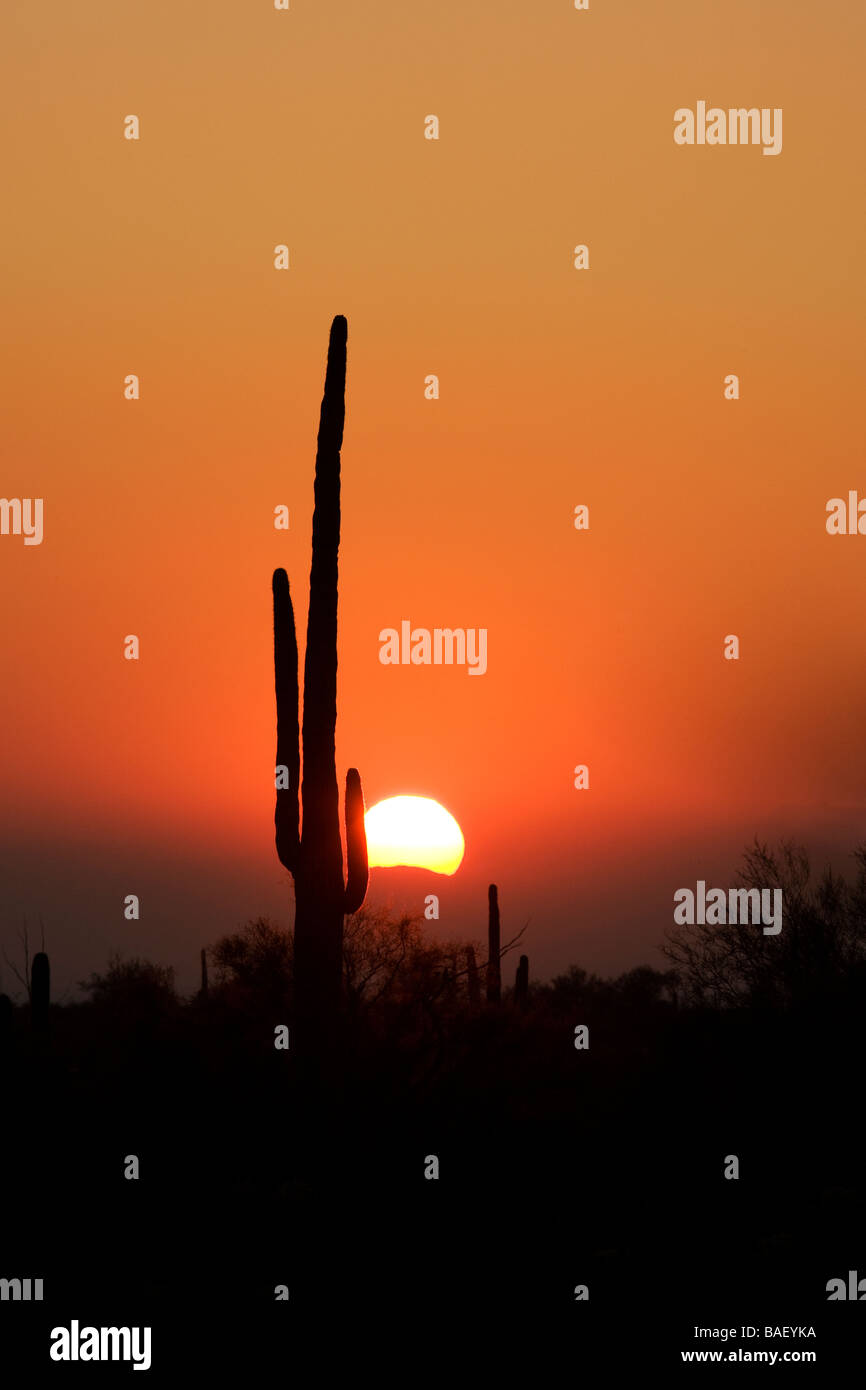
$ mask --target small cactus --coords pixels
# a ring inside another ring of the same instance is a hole
[[[529,968],[528,956],[524,954],[520,956],[519,962],[516,974],[514,990],[514,1002],[520,1007],[526,1007],[528,1002]]]
[[[500,918],[498,900],[498,890],[496,884],[490,884],[488,891],[488,952],[487,975],[487,1003],[499,1003],[501,998],[500,935]]]

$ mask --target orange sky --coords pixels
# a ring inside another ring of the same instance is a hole
[[[45,498],[44,544],[1,535],[3,940],[42,911],[61,978],[76,979],[118,948],[185,964],[204,942],[260,910],[287,916],[288,891],[272,845],[274,730],[269,575],[285,564],[305,623],[315,434],[330,317],[348,315],[349,359],[341,563],[339,765],[360,767],[368,803],[401,792],[436,797],[459,819],[468,849],[455,881],[377,872],[375,896],[442,892],[442,932],[483,930],[486,882],[500,882],[504,920],[533,918],[527,950],[539,975],[574,961],[610,969],[650,958],[679,884],[726,871],[756,831],[773,838],[789,829],[846,853],[864,832],[864,538],[826,535],[825,502],[866,484],[862,461],[864,10],[839,0],[626,3],[438,3],[293,0],[288,14],[257,4],[158,2],[135,6],[11,3],[2,22],[5,172],[2,496]],[[771,160],[753,148],[677,148],[672,113],[697,103],[784,108],[784,152]],[[489,672],[380,665],[378,631],[407,617],[417,626],[487,627]],[[141,923],[124,923],[117,899],[144,883]],[[141,661],[122,660],[124,634],[140,635]],[[741,661],[722,660],[724,634],[740,635]],[[590,792],[572,790],[572,767],[590,765]],[[123,401],[123,380],[139,373],[143,399]],[[273,270],[273,246],[290,245],[291,270]],[[577,242],[590,245],[591,270],[571,268]],[[590,531],[573,530],[575,504],[590,505]],[[740,374],[741,400],[722,399],[728,372]],[[290,532],[272,529],[278,502],[291,508]],[[140,116],[141,140],[122,139],[126,114]],[[441,400],[424,400],[426,374],[440,375]],[[439,142],[422,138],[428,113],[441,121]]]

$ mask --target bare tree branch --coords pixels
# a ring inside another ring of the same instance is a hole
[[[31,965],[29,945],[29,933],[26,916],[23,922],[23,929],[19,934],[18,938],[23,947],[24,965],[24,973],[22,974],[19,968],[7,955],[5,948],[3,950],[3,956],[6,963],[26,992],[27,998],[31,1001]]]

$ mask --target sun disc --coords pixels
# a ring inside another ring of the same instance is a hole
[[[464,855],[465,841],[457,821],[446,809],[433,799],[419,796],[396,796],[382,800],[365,812],[365,820],[370,867],[421,867],[447,876],[455,873]]]

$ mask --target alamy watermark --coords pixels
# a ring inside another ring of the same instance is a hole
[[[43,1278],[16,1278],[8,1279],[3,1277],[0,1281],[0,1301],[43,1301]]]
[[[133,1371],[149,1370],[151,1364],[151,1351],[152,1329],[148,1327],[101,1327],[87,1326],[80,1328],[78,1319],[73,1319],[69,1328],[58,1326],[51,1330],[50,1359],[57,1361],[133,1361]]]
[[[831,535],[866,535],[866,498],[860,499],[856,490],[848,490],[847,499],[839,498],[830,498],[826,504],[827,519],[825,524],[827,533]]]
[[[679,145],[763,145],[762,155],[775,156],[782,152],[782,108],[729,108],[707,107],[706,101],[697,101],[695,112],[690,108],[678,108],[674,114],[674,141]]]
[[[410,620],[402,620],[399,631],[395,628],[383,628],[379,634],[379,661],[384,665],[467,665],[469,675],[481,675],[487,671],[487,629],[412,628]]]
[[[744,924],[763,925],[763,935],[776,935],[782,930],[783,894],[781,889],[759,888],[706,889],[706,881],[698,880],[695,892],[688,888],[680,888],[674,892],[674,921],[679,925],[707,925]]]
[[[23,535],[25,546],[41,544],[43,539],[43,498],[17,498],[0,498],[0,535]]]

